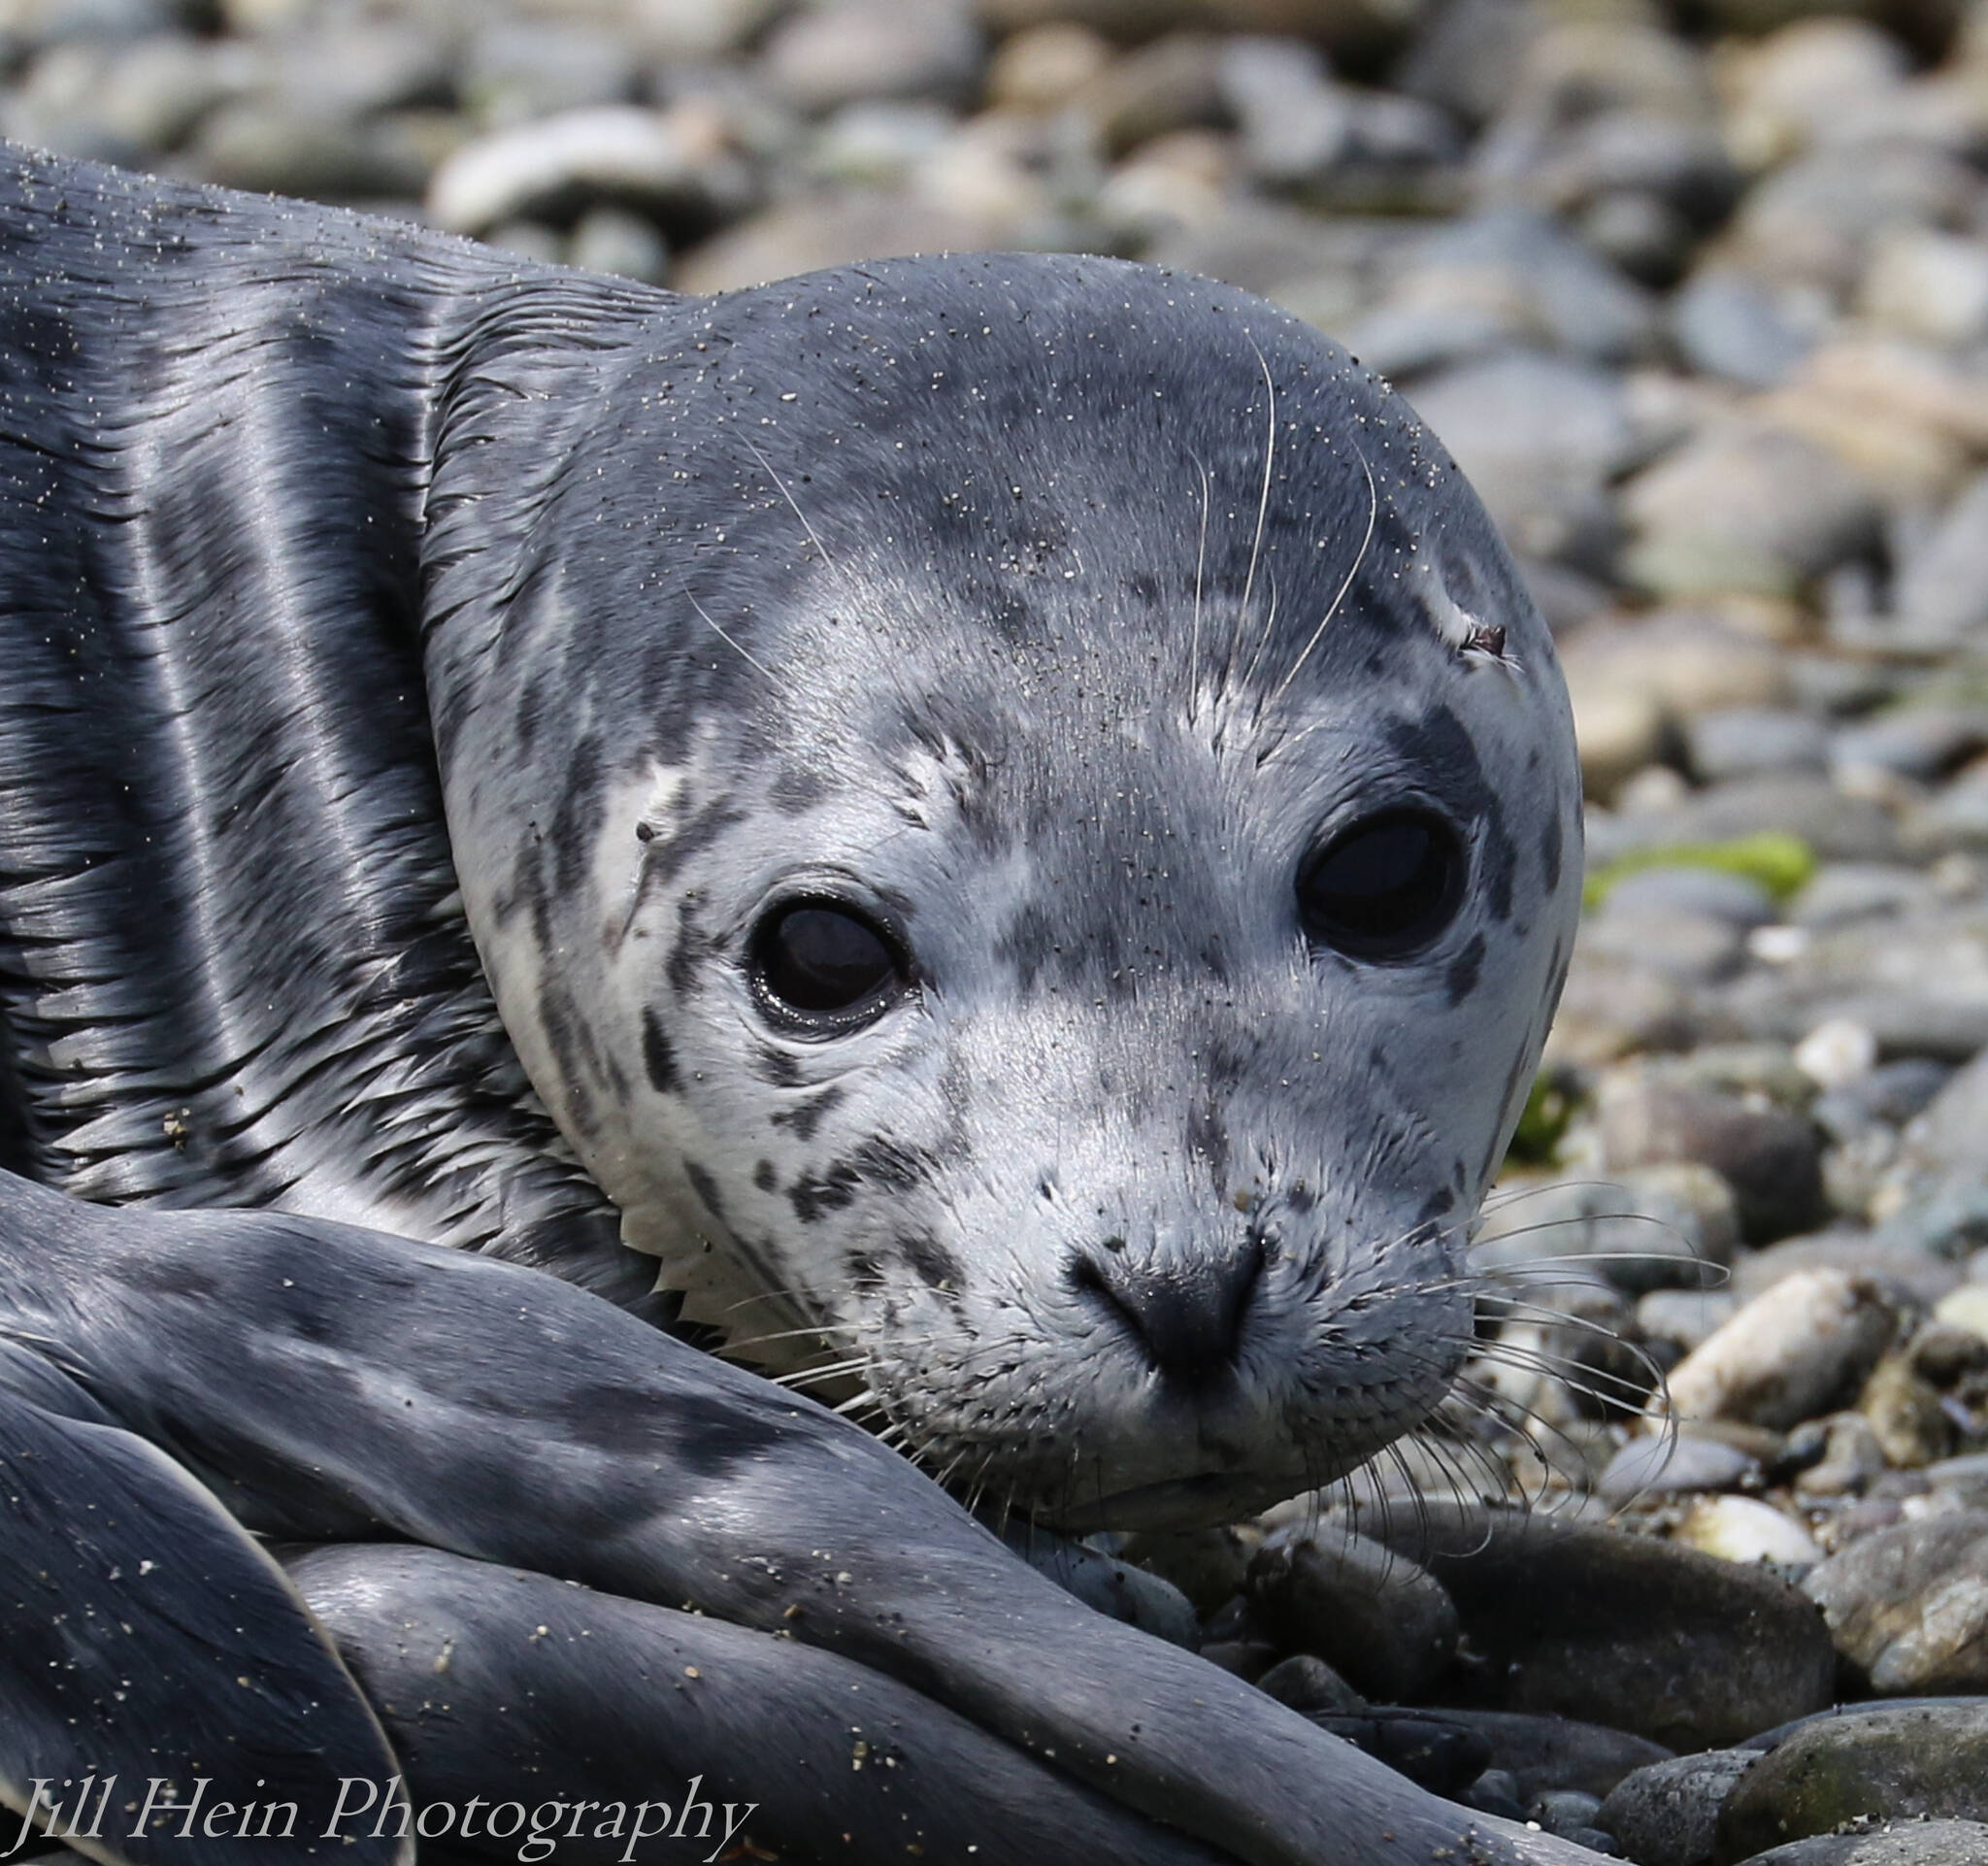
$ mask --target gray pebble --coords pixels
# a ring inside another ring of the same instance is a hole
[[[1844,1822],[1874,1817],[1899,1821],[1920,1816],[1988,1821],[1988,1705],[1966,1704],[1949,1707],[1861,1708],[1853,1714],[1813,1720],[1791,1734],[1737,1783],[1720,1812],[1720,1844],[1725,1856],[1732,1859],[1811,1834],[1828,1834]]]
[[[1821,318],[1801,304],[1748,273],[1709,267],[1693,276],[1670,305],[1670,329],[1682,354],[1696,369],[1756,388],[1772,387],[1790,375],[1813,347]]]
[[[1731,1490],[1760,1476],[1759,1461],[1740,1448],[1694,1434],[1680,1433],[1673,1437],[1650,1436],[1630,1440],[1608,1464],[1598,1481],[1597,1492],[1605,1501],[1619,1505],[1638,1498]]]
[[[1814,1570],[1804,1585],[1822,1606],[1839,1649],[1868,1679],[1872,1689],[1889,1695],[1988,1691],[1988,1512],[1965,1511],[1918,1518],[1870,1535]]]
[[[1361,1693],[1387,1704],[1414,1698],[1447,1667],[1456,1646],[1457,1613],[1441,1584],[1400,1552],[1347,1532],[1272,1540],[1251,1559],[1247,1592],[1258,1616],[1287,1646],[1322,1658]]]
[[[1737,1097],[1666,1079],[1658,1073],[1616,1073],[1603,1086],[1598,1114],[1605,1155],[1610,1168],[1618,1170],[1669,1161],[1696,1161],[1719,1172],[1733,1188],[1742,1233],[1754,1242],[1768,1241],[1813,1225],[1824,1214],[1819,1141],[1807,1120],[1775,1107],[1754,1107]]]
[[[1606,1797],[1597,1821],[1619,1840],[1628,1857],[1644,1866],[1709,1866],[1717,1844],[1719,1810],[1740,1778],[1759,1760],[1755,1753],[1735,1749],[1714,1749],[1655,1763],[1627,1777]]]
[[[796,12],[773,32],[764,53],[764,68],[775,89],[803,110],[823,111],[861,97],[962,97],[977,77],[984,49],[969,9],[962,0],[921,0],[917,7],[893,6],[882,0],[836,0],[836,4]]]
[[[1611,885],[1597,917],[1602,921],[1626,911],[1652,911],[1704,916],[1722,920],[1744,932],[1779,917],[1773,897],[1759,882],[1748,876],[1696,865],[1658,865],[1627,873]]]
[[[1972,1821],[1936,1820],[1907,1822],[1875,1831],[1815,1836],[1752,1855],[1738,1866],[1988,1866],[1988,1825]]]
[[[1837,1658],[1819,1613],[1801,1593],[1768,1573],[1673,1546],[1587,1524],[1508,1512],[1459,1512],[1432,1503],[1417,1521],[1402,1511],[1385,1531],[1387,1540],[1417,1555],[1451,1593],[1471,1646],[1486,1659],[1479,1684],[1498,1692],[1500,1709],[1557,1715],[1604,1724],[1686,1750],[1735,1742],[1788,1716],[1803,1716],[1831,1702]]]
[[[1781,771],[1822,771],[1828,766],[1831,740],[1827,725],[1807,714],[1785,709],[1739,708],[1704,714],[1686,722],[1684,733],[1687,753],[1693,774],[1706,782]]]

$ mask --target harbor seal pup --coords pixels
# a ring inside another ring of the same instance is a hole
[[[1224,287],[1108,261],[1021,255],[881,262],[706,303],[527,265],[409,228],[20,157],[0,210],[0,551],[6,563],[0,823],[0,1155],[35,1180],[140,1208],[164,1251],[181,1205],[270,1205],[369,1289],[386,1275],[341,1222],[540,1266],[650,1315],[657,1284],[744,1352],[828,1365],[935,1476],[1069,1528],[1214,1520],[1328,1479],[1418,1421],[1441,1397],[1470,1338],[1461,1236],[1519,1110],[1565,963],[1577,896],[1577,778],[1547,636],[1475,501],[1406,406],[1295,319]],[[162,1414],[127,1383],[118,1418],[248,1510],[277,1468],[311,1494],[384,1351],[354,1323],[313,1350],[341,1370],[277,1444]],[[465,1527],[489,1499],[437,1483],[454,1515],[375,1502],[272,1519],[270,1532],[348,1539],[375,1522],[446,1548],[582,1577],[557,1535],[525,1552]],[[620,1507],[660,1482],[631,1447],[517,1368],[519,1404]],[[943,1664],[925,1637],[914,1681],[1012,1742],[1027,1729],[1009,1687]],[[279,1329],[295,1278],[215,1285],[208,1354]],[[1325,1838],[1242,1844],[1233,1795],[1176,1822],[1249,1857],[1324,1857]],[[1084,1749],[1084,1702],[1057,1762],[1107,1787],[1132,1777]],[[28,1323],[65,1367],[88,1299]],[[840,1500],[820,1471],[792,1483],[802,1525]],[[724,1383],[705,1421],[715,1445],[747,1400]],[[984,1572],[949,1527],[941,1580]],[[442,1274],[411,1250],[403,1301]]]

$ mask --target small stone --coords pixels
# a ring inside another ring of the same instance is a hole
[[[1221,50],[1217,81],[1221,94],[1238,120],[1244,168],[1249,174],[1274,184],[1292,184],[1322,174],[1348,153],[1355,138],[1356,115],[1350,96],[1327,82],[1323,61],[1315,49],[1297,40],[1241,37],[1227,41]]]
[[[1719,1814],[1719,1846],[1729,1860],[1810,1834],[1826,1834],[1847,1822],[1930,1816],[1988,1819],[1988,1705],[1938,1707],[1875,1707],[1812,1720],[1789,1735],[1737,1783]]]
[[[1598,698],[1605,694],[1640,695],[1658,709],[1659,724],[1727,707],[1780,705],[1788,695],[1787,660],[1772,645],[1727,624],[1718,615],[1704,609],[1676,608],[1629,618],[1618,616],[1601,617],[1561,644],[1562,660],[1579,731]]]
[[[1777,429],[1739,427],[1706,434],[1629,483],[1623,508],[1637,535],[1623,561],[1632,579],[1660,597],[1685,598],[1727,591],[1789,595],[1839,562],[1865,550],[1876,540],[1877,505],[1857,475],[1813,442]]]
[[[1710,1866],[1716,1849],[1719,1811],[1737,1783],[1759,1759],[1754,1751],[1722,1748],[1654,1763],[1628,1775],[1606,1798],[1597,1820],[1621,1843],[1628,1857],[1644,1866]]]
[[[1909,1128],[1907,1138],[1915,1155],[1929,1163],[1951,1168],[1969,1168],[1977,1163],[1983,1134],[1988,1132],[1988,1050],[1952,1075]]]
[[[1620,384],[1611,375],[1591,365],[1514,350],[1419,382],[1414,390],[1415,406],[1484,497],[1508,540],[1531,555],[1581,563],[1586,556],[1604,558],[1612,548],[1612,514],[1603,483],[1629,456],[1633,445]],[[1357,328],[1348,341],[1362,342]]]
[[[1535,1796],[1526,1811],[1527,1817],[1548,1832],[1569,1838],[1592,1826],[1601,1807],[1601,1798],[1575,1789],[1555,1788]]]
[[[1640,1498],[1730,1490],[1760,1476],[1760,1462],[1743,1449],[1707,1437],[1681,1433],[1673,1437],[1655,1435],[1633,1439],[1609,1461],[1597,1483],[1597,1493],[1607,1502],[1618,1506]]]
[[[1710,1168],[1687,1162],[1633,1168],[1612,1184],[1586,1180],[1538,1183],[1493,1200],[1481,1219],[1472,1251],[1473,1266],[1519,1281],[1530,1267],[1547,1279],[1554,1259],[1581,1258],[1617,1287],[1632,1292],[1677,1283],[1692,1287],[1705,1278],[1704,1265],[1729,1263],[1740,1233],[1736,1206],[1729,1184]]]
[[[763,67],[775,90],[801,110],[821,112],[858,99],[891,97],[965,97],[978,76],[982,50],[979,35],[965,0],[921,0],[917,7],[893,6],[885,0],[831,0],[830,4],[795,12],[773,31],[763,53]]]
[[[1872,799],[1851,795],[1812,772],[1783,771],[1732,779],[1692,793],[1674,810],[1630,825],[1635,846],[1683,842],[1723,842],[1767,831],[1791,836],[1806,846],[1804,855],[1829,859],[1871,861],[1896,859],[1900,849],[1900,834],[1888,812]]]
[[[1804,713],[1784,709],[1734,708],[1700,715],[1686,722],[1684,736],[1691,769],[1704,783],[1777,770],[1826,770],[1831,737],[1823,722]]]
[[[1142,1531],[1128,1537],[1119,1551],[1124,1560],[1153,1572],[1182,1592],[1198,1612],[1209,1613],[1242,1590],[1249,1561],[1255,1546],[1254,1532],[1224,1525],[1194,1529]]]
[[[141,150],[163,150],[181,146],[213,108],[251,91],[262,73],[249,46],[226,41],[203,41],[173,32],[138,40],[110,63],[95,93],[96,111],[107,131]]]
[[[1525,1819],[1524,1806],[1518,1798],[1516,1783],[1508,1771],[1492,1768],[1486,1770],[1465,1789],[1459,1799],[1466,1805],[1501,1818],[1516,1821]]]
[[[591,208],[573,228],[566,262],[580,269],[629,278],[650,284],[662,284],[667,277],[670,247],[658,229],[646,218],[610,206]]]
[[[1877,1061],[1877,1041],[1869,1027],[1851,1018],[1836,1017],[1818,1024],[1794,1049],[1795,1063],[1823,1090],[1840,1089],[1870,1073]]]
[[[1728,113],[1726,134],[1738,156],[1749,169],[1764,170],[1782,162],[1817,141],[1827,140],[1833,128],[1873,95],[1893,90],[1907,74],[1908,57],[1898,41],[1866,19],[1840,17],[1798,18],[1751,45],[1732,43],[1722,47],[1718,75]]]
[[[1257,1680],[1259,1688],[1290,1708],[1307,1713],[1351,1714],[1367,1709],[1367,1701],[1322,1660],[1311,1654],[1297,1654],[1274,1666]]]
[[[1954,1430],[1938,1385],[1926,1377],[1906,1354],[1889,1354],[1876,1363],[1857,1401],[1889,1463],[1907,1470],[1928,1464],[1953,1450]]]
[[[1367,1696],[1393,1704],[1415,1696],[1449,1664],[1457,1638],[1457,1613],[1441,1584],[1399,1552],[1348,1533],[1269,1542],[1250,1562],[1248,1594],[1262,1622],[1290,1646],[1322,1658]]]
[[[1640,1297],[1637,1307],[1637,1330],[1641,1339],[1672,1344],[1687,1352],[1702,1344],[1738,1312],[1740,1301],[1729,1289],[1705,1290],[1653,1290]]]
[[[1809,1574],[1805,1588],[1823,1608],[1838,1649],[1867,1677],[1873,1691],[1895,1695],[1988,1692],[1988,1511],[1965,1510],[1920,1517],[1870,1534]]]
[[[917,199],[858,191],[822,198],[811,196],[782,203],[731,225],[679,257],[673,268],[673,283],[681,290],[701,293],[743,288],[805,272],[897,253],[969,250],[1002,245],[1002,229]]]
[[[1988,1282],[1971,1281],[1941,1298],[1934,1309],[1934,1316],[1938,1322],[1967,1331],[1988,1343]]]
[[[1788,919],[1803,927],[1831,927],[1861,919],[1884,917],[1932,903],[1932,887],[1921,870],[1897,863],[1825,862],[1788,906]]]
[[[1629,873],[1612,883],[1598,916],[1605,920],[1610,914],[1662,912],[1701,916],[1718,919],[1743,931],[1769,923],[1777,917],[1773,897],[1751,876],[1682,863],[1655,865]]]
[[[1845,1225],[1785,1241],[1740,1257],[1735,1264],[1727,1288],[1744,1304],[1749,1304],[1795,1276],[1821,1271],[1867,1279],[1890,1301],[1929,1305],[1961,1281],[1957,1267],[1927,1256],[1915,1242],[1883,1240],[1870,1230]]]
[[[1809,1568],[1823,1560],[1823,1552],[1805,1528],[1772,1505],[1753,1498],[1726,1495],[1700,1498],[1688,1507],[1672,1532],[1673,1541],[1724,1560],[1740,1563],[1771,1562],[1783,1567]]]
[[[1507,1779],[1508,1797],[1522,1805],[1547,1790],[1566,1789],[1603,1798],[1628,1774],[1667,1757],[1669,1752],[1660,1745],[1626,1731],[1560,1716],[1474,1709],[1449,1709],[1444,1714],[1477,1732],[1489,1743],[1492,1768]]]
[[[457,81],[464,102],[484,130],[505,128],[565,110],[629,102],[636,92],[639,73],[636,58],[622,36],[580,20],[546,21],[500,18],[480,29],[467,50]]]
[[[1884,1449],[1871,1422],[1859,1414],[1841,1414],[1827,1422],[1822,1458],[1796,1475],[1791,1487],[1802,1498],[1826,1498],[1860,1494],[1888,1468]]]
[[[1076,100],[1095,124],[1104,149],[1112,157],[1122,156],[1145,142],[1181,130],[1223,127],[1231,110],[1223,94],[1221,41],[1204,33],[1176,31],[1117,59],[1082,89]]]
[[[507,219],[554,212],[576,197],[618,196],[664,209],[709,204],[714,183],[724,187],[725,158],[709,114],[687,104],[665,114],[630,106],[606,106],[566,112],[466,143],[439,167],[429,186],[425,209],[436,225],[473,233]]]
[[[483,243],[494,249],[541,265],[564,264],[567,258],[567,243],[558,229],[532,219],[518,218],[504,221],[486,231]]]
[[[1708,266],[1695,273],[1671,301],[1669,312],[1672,336],[1685,358],[1697,370],[1755,388],[1773,387],[1786,380],[1809,353],[1830,314],[1829,300],[1820,292],[1779,288],[1745,272]]]
[[[1968,1821],[1910,1821],[1871,1831],[1854,1831],[1810,1837],[1753,1855],[1738,1866],[1988,1866],[1988,1825]]]
[[[1841,1270],[1816,1269],[1791,1275],[1753,1300],[1673,1371],[1669,1381],[1670,1410],[1680,1420],[1729,1418],[1784,1429],[1830,1409],[1833,1402],[1853,1392],[1896,1332],[1896,1315],[1873,1283]]]
[[[1816,148],[1769,175],[1747,193],[1728,230],[1725,244],[1736,259],[1763,277],[1810,283],[1836,295],[1853,290],[1876,240],[1903,227],[1951,225],[1964,222],[1977,181],[1957,157],[1922,145],[1894,141],[1877,145]]]
[[[1970,344],[1988,334],[1988,250],[1977,240],[1927,227],[1906,227],[1888,230],[1876,240],[1859,289],[1859,307],[1868,318],[1911,336],[1950,345]]]
[[[1921,646],[1946,647],[1988,631],[1988,474],[1976,478],[1962,491],[1937,528],[1907,553],[1895,581],[1895,630],[1901,640]],[[1950,758],[1980,749],[1977,737],[1965,746],[1953,745]],[[1978,730],[1979,715],[1973,712],[1968,721]]]
[[[337,202],[419,195],[428,183],[432,153],[411,127],[383,117],[365,124],[315,110],[295,99],[247,97],[223,104],[205,117],[191,146],[190,158],[203,177],[224,186]]]
[[[1432,1792],[1452,1799],[1481,1776],[1488,1759],[1488,1745],[1467,1722],[1442,1711],[1373,1706],[1363,1713],[1314,1713],[1311,1720],[1351,1743]]]
[[[1764,1242],[1812,1225],[1823,1214],[1819,1142],[1808,1121],[1779,1109],[1751,1107],[1739,1098],[1671,1081],[1645,1070],[1613,1072],[1602,1084],[1597,1107],[1604,1150],[1608,1165],[1616,1170],[1676,1160],[1695,1161],[1718,1171],[1733,1188],[1742,1232],[1754,1242]]]
[[[1588,1524],[1507,1512],[1459,1511],[1433,1503],[1422,1513],[1396,1512],[1385,1540],[1419,1558],[1452,1594],[1469,1645],[1487,1661],[1477,1678],[1502,1700],[1493,1708],[1560,1715],[1612,1726],[1686,1750],[1735,1741],[1830,1702],[1836,1656],[1820,1616],[1804,1596],[1765,1569],[1713,1559],[1694,1550]]]
[[[993,107],[1034,112],[1054,111],[1069,103],[1110,63],[1113,54],[1110,44],[1102,35],[1082,25],[1061,20],[1031,27],[1007,39],[991,58],[986,83],[988,101]]]
[[[1931,783],[1947,776],[1965,762],[1988,748],[1988,708],[1931,704],[1898,707],[1837,731],[1831,743],[1831,763],[1839,772],[1872,769]],[[1976,519],[1988,518],[1988,510],[1976,496]],[[1988,477],[1983,477],[1978,488],[1988,488]]]

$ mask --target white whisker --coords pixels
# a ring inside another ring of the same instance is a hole
[[[1374,536],[1377,519],[1377,488],[1371,467],[1364,453],[1357,449],[1370,494],[1370,511],[1365,534],[1354,561],[1333,601],[1291,669],[1269,698],[1273,706],[1294,682],[1339,610],[1363,565]]]

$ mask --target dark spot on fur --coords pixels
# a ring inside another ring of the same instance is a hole
[[[1481,934],[1474,934],[1445,973],[1447,1003],[1452,1008],[1458,1006],[1474,990],[1478,982],[1485,950],[1485,943]]]
[[[699,1163],[687,1160],[683,1163],[685,1175],[698,1197],[712,1217],[721,1223],[725,1221],[723,1202],[714,1179],[708,1169]]]
[[[1426,1199],[1418,1215],[1418,1226],[1432,1226],[1436,1220],[1445,1216],[1455,1209],[1457,1195],[1447,1188],[1440,1188]]]
[[[995,956],[1012,967],[1018,987],[1024,995],[1032,993],[1040,976],[1055,955],[1055,928],[1046,911],[1040,903],[1030,902],[1016,911],[996,940]]]
[[[878,1262],[873,1254],[859,1250],[851,1250],[845,1259],[848,1282],[854,1288],[874,1291],[882,1288],[885,1281]]]
[[[1550,892],[1557,888],[1560,880],[1563,844],[1559,816],[1556,811],[1547,819],[1541,832],[1541,855],[1546,889]]]
[[[644,1005],[641,1020],[642,1051],[646,1072],[650,1084],[659,1093],[677,1093],[680,1087],[680,1080],[674,1050],[652,1007]]]
[[[896,1192],[910,1191],[925,1183],[936,1169],[937,1161],[929,1154],[883,1138],[864,1142],[851,1156],[854,1167],[864,1182]]]
[[[828,785],[819,773],[801,767],[784,768],[776,778],[769,792],[773,805],[784,815],[798,815],[814,806],[827,794]]]
[[[794,1107],[776,1112],[771,1117],[773,1125],[788,1127],[802,1142],[812,1142],[822,1118],[845,1098],[844,1088],[832,1084],[809,1100]]]
[[[757,1162],[753,1176],[753,1184],[762,1192],[770,1193],[775,1190],[778,1183],[777,1172],[772,1160],[762,1159]]]
[[[678,913],[679,928],[677,941],[666,966],[666,977],[679,999],[690,996],[699,987],[701,971],[715,949],[715,943],[697,926],[692,899],[686,897],[679,901]]]
[[[815,1223],[826,1211],[845,1209],[853,1202],[860,1176],[847,1162],[836,1162],[821,1175],[804,1174],[788,1189],[787,1195],[799,1221],[805,1224]]]
[[[549,982],[541,988],[538,1005],[539,1017],[559,1071],[567,1113],[583,1134],[594,1135],[600,1128],[591,1085],[603,1080],[597,1044],[570,992],[558,982]]]
[[[756,1048],[752,1060],[753,1073],[761,1080],[775,1086],[783,1087],[799,1086],[801,1080],[799,1066],[791,1055],[769,1045],[762,1044]]]
[[[959,1290],[960,1266],[950,1252],[928,1233],[912,1232],[898,1235],[895,1244],[907,1262],[928,1287],[937,1289],[945,1286],[951,1291]]]
[[[1187,1118],[1186,1143],[1189,1152],[1207,1163],[1211,1183],[1219,1196],[1228,1186],[1231,1153],[1230,1142],[1226,1129],[1210,1104],[1201,1103],[1191,1108]]]
[[[591,856],[593,840],[600,817],[599,807],[603,777],[600,742],[589,734],[574,745],[561,779],[559,803],[548,831],[553,859],[555,891],[559,897],[569,898],[578,893]]]

